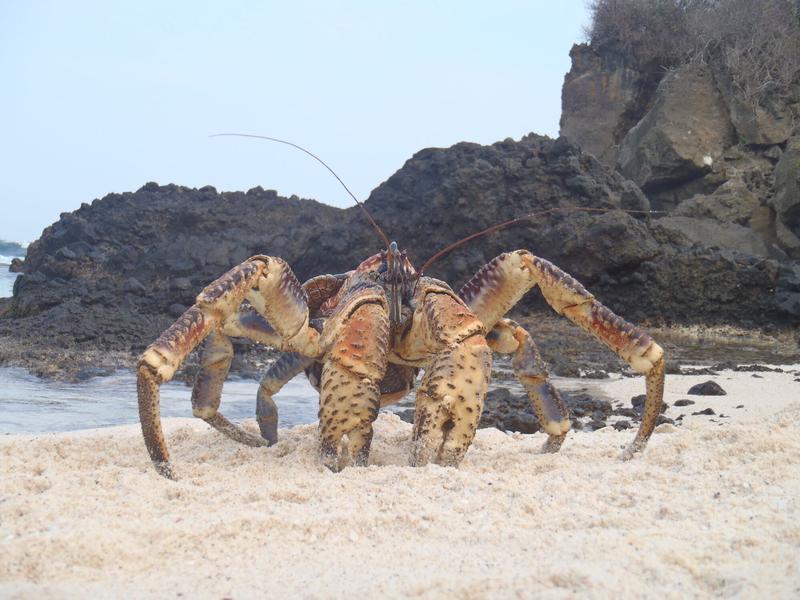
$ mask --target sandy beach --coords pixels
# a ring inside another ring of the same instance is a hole
[[[334,598],[367,597],[463,598],[798,597],[800,588],[800,383],[795,372],[748,373],[725,371],[718,376],[667,376],[667,416],[686,415],[679,426],[660,424],[644,455],[630,462],[619,461],[620,449],[634,436],[632,431],[571,432],[559,455],[538,454],[544,436],[481,430],[460,469],[406,467],[412,426],[389,413],[378,418],[370,467],[333,474],[319,467],[316,456],[316,427],[308,424],[281,431],[281,441],[273,448],[253,449],[237,445],[196,420],[174,419],[165,421],[179,482],[165,481],[150,467],[137,425],[48,435],[0,437],[0,596],[10,598],[132,597],[237,598]],[[642,379],[614,378],[595,383],[606,395],[626,401],[643,391]],[[713,379],[728,392],[727,396],[692,396],[694,406],[674,407],[692,384]],[[717,416],[690,414],[711,407]]]

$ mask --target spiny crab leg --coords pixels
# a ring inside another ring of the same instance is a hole
[[[210,313],[207,318],[201,308],[194,306],[190,308],[153,343],[147,349],[140,359],[137,371],[137,387],[139,415],[146,448],[156,469],[163,477],[176,479],[169,461],[169,455],[160,420],[160,384],[170,380],[178,366],[183,360],[210,332],[218,323],[218,318]]]
[[[323,464],[334,472],[340,469],[342,438],[347,435],[350,454],[356,466],[367,466],[373,433],[372,424],[377,417],[380,404],[380,383],[386,371],[389,342],[388,303],[382,289],[376,286],[363,288],[348,298],[330,319],[323,345],[330,348],[322,370],[320,385],[319,427],[320,431],[320,454]]]
[[[396,349],[401,356],[426,356],[430,362],[420,383],[416,399],[411,463],[415,466],[422,466],[432,462],[445,466],[458,466],[471,444],[480,418],[491,372],[491,353],[483,334],[483,325],[453,292],[434,280],[422,278],[420,282],[412,328],[402,339]]]
[[[623,359],[636,371],[645,375],[646,385],[646,397],[642,421],[636,437],[623,453],[622,458],[629,459],[644,448],[654,428],[663,403],[665,367],[662,348],[645,332],[616,315],[598,301],[575,279],[551,263],[524,250],[502,254],[488,263],[462,288],[460,295],[487,327],[492,328],[533,286],[538,285],[548,304],[556,311],[595,336]]]
[[[557,452],[562,444],[570,427],[570,417],[569,412],[559,393],[552,384],[545,364],[529,332],[510,319],[501,319],[487,335],[487,341],[492,351],[508,354],[513,353],[512,368],[528,395],[543,431],[549,435],[543,448],[544,452]]]
[[[275,336],[264,330],[261,341],[271,340],[279,349],[298,352],[315,357],[320,354],[318,332],[309,326],[306,295],[290,268],[283,260],[265,256],[256,256],[235,267],[205,288],[191,307],[151,345],[143,353],[138,363],[137,378],[139,412],[146,447],[158,472],[168,478],[174,478],[160,419],[160,385],[170,380],[187,355],[208,336],[223,328],[228,335],[244,332],[243,316],[237,312],[242,302],[247,299],[263,319],[275,324]],[[220,375],[225,359],[223,336],[212,342],[212,352],[201,368],[207,373],[200,378],[196,399],[200,410],[204,411],[218,401],[221,383]],[[223,431],[235,437],[236,432],[228,429],[219,417],[215,421]]]

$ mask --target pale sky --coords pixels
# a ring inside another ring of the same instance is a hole
[[[31,242],[62,213],[111,192],[134,191],[149,181],[198,187],[211,184],[219,190],[246,190],[257,185],[339,206],[352,203],[328,172],[303,154],[285,146],[238,138],[208,139],[209,134],[234,131],[282,137],[305,146],[326,160],[362,200],[422,147],[446,147],[461,141],[488,143],[533,132],[557,136],[561,85],[570,65],[568,53],[572,43],[580,42],[588,17],[584,0],[472,1],[384,1],[200,2],[19,1],[0,0],[0,115],[0,239]]]

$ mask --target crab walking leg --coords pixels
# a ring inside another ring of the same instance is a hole
[[[553,309],[595,336],[628,363],[636,371],[645,375],[646,397],[643,418],[636,437],[623,454],[623,459],[629,459],[644,448],[655,426],[663,401],[665,367],[662,348],[645,332],[616,315],[598,301],[575,279],[551,263],[524,250],[500,255],[482,268],[461,290],[460,295],[487,327],[492,327],[533,286],[538,285],[545,299]]]
[[[558,452],[571,426],[569,411],[560,395],[550,381],[546,366],[529,332],[510,319],[501,319],[487,335],[487,341],[492,351],[509,354],[513,352],[512,367],[517,377],[529,396],[538,419],[544,432],[548,434],[548,439],[543,447],[543,452]]]
[[[424,295],[421,305],[422,314],[413,318],[420,325],[411,334],[428,339],[428,345],[440,348],[427,368],[417,393],[411,463],[416,466],[422,466],[432,461],[444,466],[458,466],[474,438],[482,410],[491,370],[491,352],[485,340],[481,323],[454,294],[433,291]]]
[[[200,362],[201,368],[196,377],[191,398],[194,416],[198,417],[228,437],[240,443],[253,447],[266,446],[267,442],[260,437],[252,434],[241,427],[231,422],[218,411],[220,404],[223,384],[228,373],[233,356],[233,345],[228,337],[216,330],[209,335],[203,346]]]
[[[314,356],[319,355],[319,333],[309,327],[305,293],[286,263],[280,259],[263,256],[256,256],[235,267],[205,288],[197,298],[196,303],[190,308],[151,345],[143,353],[138,364],[137,383],[140,419],[146,447],[158,472],[166,477],[174,478],[160,419],[160,385],[170,380],[187,355],[204,339],[231,317],[246,297],[264,317],[279,324],[275,328],[276,342],[283,349],[304,352]],[[204,398],[211,398],[213,394],[208,393]]]
[[[306,357],[296,352],[288,352],[281,355],[269,369],[262,380],[258,390],[256,406],[256,418],[263,438],[271,445],[277,442],[277,427],[278,415],[277,408],[272,397],[289,381],[306,367],[313,363],[314,359]],[[281,337],[264,317],[263,318],[253,307],[244,306],[224,322],[223,329],[227,335],[234,337],[243,337],[268,346],[281,347],[283,343]]]
[[[260,383],[257,395],[256,410],[256,418],[263,438],[271,445],[275,444],[278,438],[277,434],[278,412],[273,396],[279,392],[282,387],[314,362],[313,358],[306,357],[296,353],[284,353],[272,364]]]
[[[320,453],[323,464],[334,472],[340,470],[341,440],[347,434],[350,454],[356,466],[367,466],[372,436],[372,424],[377,417],[380,401],[380,383],[386,370],[389,332],[388,307],[382,294],[346,311],[338,325],[334,327],[335,337],[323,367],[320,391]]]
[[[472,442],[479,422],[488,385],[488,373],[491,368],[491,353],[482,335],[474,335],[441,353],[423,377],[417,395],[413,433],[412,466],[423,466],[432,461],[443,466],[458,466]]]
[[[218,330],[210,334],[204,345],[201,360],[201,369],[196,378],[192,396],[193,414],[235,441],[253,447],[272,445],[277,441],[277,408],[272,398],[289,380],[315,360],[296,353],[286,353],[270,369],[259,387],[256,409],[256,415],[262,437],[253,435],[240,426],[231,422],[218,411],[224,382],[227,376],[233,356],[233,347],[228,336]],[[250,306],[241,308],[223,322],[222,330],[236,337],[243,337],[269,346],[278,347],[282,346],[282,339],[267,321]],[[299,369],[290,374],[286,371],[287,359],[293,357],[293,363],[299,363]]]
[[[213,315],[206,316],[198,306],[192,306],[152,344],[148,348],[140,359],[137,374],[138,405],[141,425],[146,448],[157,471],[166,478],[176,479],[169,461],[169,454],[161,425],[160,414],[160,384],[170,380],[178,366],[183,360],[210,332],[217,323]]]
[[[334,472],[341,469],[341,444],[343,437],[347,435],[349,451],[355,466],[367,466],[373,433],[372,424],[377,417],[380,404],[380,396],[378,384],[368,377],[363,376],[334,361],[328,361],[323,368],[319,415],[320,423],[320,454],[322,463]]]

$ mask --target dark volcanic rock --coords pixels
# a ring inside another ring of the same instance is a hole
[[[20,273],[23,271],[23,267],[24,263],[20,258],[12,258],[8,270],[12,273]]]
[[[218,193],[212,188],[193,189],[149,184],[134,193],[112,194],[63,216],[30,246],[23,276],[18,278],[9,315],[18,318],[0,320],[0,331],[6,330],[13,335],[47,334],[49,342],[67,344],[91,338],[93,346],[124,350],[138,350],[154,339],[179,313],[177,309],[191,305],[202,288],[234,265],[252,255],[264,252],[294,257],[300,269],[311,272],[311,265],[302,258],[309,246],[328,247],[323,236],[316,240],[317,234],[350,214],[312,201],[290,200],[257,188],[246,193]],[[338,265],[329,260],[321,270],[335,270]],[[289,235],[286,229],[297,228]]]
[[[530,434],[540,430],[540,425],[538,419],[534,413],[529,399],[522,395],[513,395],[508,389],[496,389],[487,393],[483,411],[479,424],[479,428],[494,427],[503,431],[513,431]]]
[[[727,395],[727,393],[720,385],[713,381],[709,381],[692,386],[687,393],[693,395],[713,395],[718,396]]]
[[[704,409],[704,410],[692,413],[693,416],[703,415],[707,415],[711,416],[716,414],[714,410],[711,408]]]
[[[688,375],[718,375],[719,369],[715,367],[708,368],[710,367],[693,368],[687,367],[680,370],[677,374]]]
[[[800,256],[800,134],[790,140],[787,146],[775,168],[775,194],[770,200],[770,204],[775,211],[777,217],[776,234],[781,244],[795,256]]]
[[[598,369],[593,369],[595,370],[590,370],[582,373],[582,377],[588,379],[607,379],[611,376],[606,371]]]
[[[513,394],[507,389],[501,388],[488,391],[478,428],[494,427],[501,430],[525,433],[535,433],[540,431],[540,425],[527,395]],[[605,421],[611,413],[611,404],[607,400],[596,398],[584,393],[560,392],[573,418],[588,417],[589,421],[585,426],[579,421],[573,420],[573,428],[594,430],[605,426]],[[409,422],[413,422],[413,409],[398,413],[401,418]]]
[[[732,370],[739,372],[770,372],[783,373],[787,371],[779,367],[770,367],[766,365],[754,364],[749,365],[736,365]]]
[[[640,411],[643,409],[644,403],[646,399],[646,394],[641,394],[631,398],[631,404],[634,408]]]
[[[561,395],[571,414],[575,417],[582,417],[587,416],[596,421],[605,421],[612,411],[611,403],[607,399],[596,398],[584,392],[561,392]]]
[[[0,333],[23,337],[48,332],[47,342],[70,345],[80,338],[119,349],[140,350],[175,318],[177,305],[189,306],[203,287],[248,256],[261,253],[285,257],[300,278],[349,270],[382,247],[357,207],[343,210],[308,200],[288,199],[258,188],[243,193],[150,184],[133,193],[112,194],[61,217],[31,246],[10,307],[0,325]],[[389,235],[400,241],[417,265],[452,241],[510,217],[556,206],[575,206],[643,208],[647,205],[640,191],[567,142],[532,135],[517,143],[510,140],[489,146],[463,143],[448,149],[424,149],[371,195],[366,204]],[[622,213],[556,215],[469,245],[435,264],[430,274],[447,279],[457,290],[483,264],[502,251],[522,247],[531,248],[591,282],[609,269],[630,271],[659,252],[644,223]]]
[[[674,406],[681,407],[695,404],[696,403],[692,400],[688,399],[680,399],[676,401],[675,400]]]
[[[647,204],[639,189],[610,172],[564,139],[551,140],[531,135],[518,142],[509,140],[492,145],[460,144],[448,149],[427,149],[418,153],[399,171],[373,192],[367,204],[380,224],[411,251],[417,265],[448,243],[505,219],[561,205],[567,206],[642,209]],[[595,215],[574,213],[533,220],[529,225],[507,230],[463,247],[435,265],[429,273],[459,286],[474,274],[477,265],[483,264],[501,252],[517,248],[527,248],[553,261],[579,278],[596,279],[601,271],[632,268],[658,254],[658,247],[642,221],[621,213]]]
[[[644,410],[644,406],[646,399],[646,394],[641,394],[631,398],[631,404],[633,408],[638,415],[642,414]],[[663,413],[667,410],[668,406],[665,402],[662,402],[661,408],[660,412]]]
[[[140,351],[173,321],[181,308],[190,306],[201,289],[237,263],[256,253],[285,257],[301,280],[317,274],[345,272],[382,247],[358,208],[338,209],[310,200],[284,198],[258,187],[250,191],[217,193],[213,187],[197,189],[150,183],[133,193],[112,194],[60,217],[29,249],[12,301],[0,319],[0,334],[57,346]],[[641,217],[616,211],[599,214],[582,212],[552,214],[469,243],[433,265],[429,273],[459,289],[482,265],[503,251],[526,247],[574,275],[615,312],[635,322],[647,319],[697,323],[778,324],[797,321],[790,294],[800,293],[800,275],[775,260],[694,245]],[[649,205],[639,189],[566,140],[529,135],[519,141],[508,140],[487,146],[462,142],[450,148],[421,150],[372,194],[365,204],[390,237],[397,239],[417,265],[451,242],[506,219],[554,207],[576,207],[642,209]],[[532,292],[517,306],[522,312],[547,308],[539,295]]]

